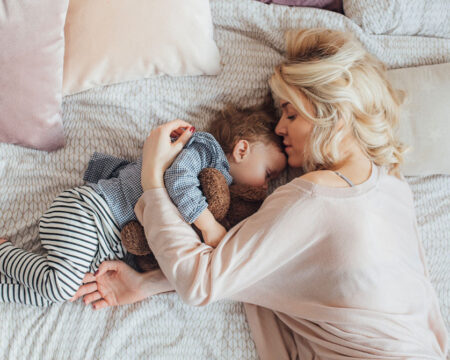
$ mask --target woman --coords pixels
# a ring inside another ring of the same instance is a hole
[[[272,92],[282,112],[276,131],[283,139],[291,167],[303,167],[306,174],[279,188],[268,197],[258,212],[231,229],[215,250],[201,243],[192,228],[183,221],[167,195],[162,178],[164,172],[180,149],[170,144],[169,135],[174,129],[191,126],[180,119],[153,130],[144,145],[142,179],[144,192],[135,209],[137,217],[144,226],[149,244],[162,270],[139,275],[122,262],[104,262],[95,276],[88,274],[76,297],[87,294],[83,299],[97,308],[135,302],[155,294],[175,289],[186,303],[198,306],[226,298],[244,302],[254,341],[261,359],[403,359],[407,358],[436,359],[445,357],[447,349],[447,336],[434,291],[430,283],[417,231],[412,195],[407,184],[398,172],[404,150],[393,135],[401,100],[386,79],[384,66],[371,56],[348,34],[327,30],[315,29],[290,32],[287,39],[288,61],[277,67],[270,81]],[[190,132],[184,132],[181,139],[186,143]]]

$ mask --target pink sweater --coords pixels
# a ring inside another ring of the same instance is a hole
[[[261,359],[444,359],[447,349],[447,336],[435,293],[429,281],[423,252],[418,235],[412,195],[407,183],[387,174],[383,168],[374,166],[371,177],[364,183],[351,188],[333,188],[314,184],[299,178],[279,188],[267,198],[259,211],[230,230],[216,249],[201,243],[193,229],[184,221],[163,188],[149,190],[142,195],[135,209],[139,221],[143,224],[149,244],[163,272],[185,302],[192,305],[200,306],[225,298],[244,302],[254,341]]]

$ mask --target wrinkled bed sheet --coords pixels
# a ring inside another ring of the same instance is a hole
[[[385,36],[367,35],[350,19],[340,14],[311,8],[291,8],[264,4],[251,0],[212,0],[211,4],[216,38],[222,57],[222,73],[217,76],[175,78],[161,77],[120,84],[92,90],[64,98],[63,118],[67,140],[66,147],[51,154],[0,143],[0,232],[19,246],[37,252],[41,251],[37,235],[39,218],[60,191],[82,184],[82,176],[90,156],[95,150],[130,159],[139,157],[143,141],[151,128],[175,118],[181,118],[193,123],[199,129],[204,129],[217,112],[230,102],[242,106],[258,104],[268,91],[267,80],[274,66],[283,59],[283,34],[286,29],[302,27],[326,27],[354,32],[367,48],[392,68],[438,63],[450,61],[450,39],[429,37]],[[0,304],[0,359],[81,359],[116,358],[257,359],[255,348],[250,335],[242,304],[230,301],[222,301],[200,308],[184,305],[175,293],[159,295],[137,304],[94,312],[80,302],[63,304],[41,309],[12,304]],[[414,193],[419,226],[427,256],[431,278],[440,299],[441,309],[448,328],[450,317],[450,238],[450,175],[408,179]],[[295,175],[289,170],[274,186],[284,183]]]

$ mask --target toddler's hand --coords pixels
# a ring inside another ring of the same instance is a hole
[[[6,240],[8,239],[0,238],[0,239],[0,245],[8,241]]]
[[[204,242],[208,245],[214,248],[217,247],[220,242],[225,235],[226,235],[227,231],[221,224],[216,221],[215,222],[210,228],[209,226],[206,230],[202,230],[202,234]]]

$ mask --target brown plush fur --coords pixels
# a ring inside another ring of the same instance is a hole
[[[248,186],[248,185],[234,184],[230,186],[230,206],[225,219],[228,223],[222,224],[228,230],[244,219],[255,213],[259,209],[267,195],[267,190],[261,187]]]
[[[124,226],[121,232],[121,237],[123,246],[127,249],[128,252],[138,256],[143,256],[147,255],[151,253],[151,251],[146,240],[144,230],[140,223],[136,221],[131,221]]]
[[[219,221],[227,230],[257,211],[267,196],[267,190],[260,187],[256,187],[234,184],[228,187],[225,178],[221,172],[216,169],[210,168],[202,170],[199,176],[202,191],[206,198],[209,209],[217,221]],[[158,267],[156,260],[148,246],[142,226],[137,221],[133,221],[124,226],[121,232],[121,236],[122,242],[127,251],[136,255],[136,262],[142,271],[148,271]],[[201,233],[194,227],[194,228],[201,237]]]
[[[230,192],[224,176],[220,171],[214,168],[206,168],[201,171],[199,175],[199,179],[202,191],[207,200],[208,208],[211,212],[217,221],[221,221],[227,214],[230,204]]]

